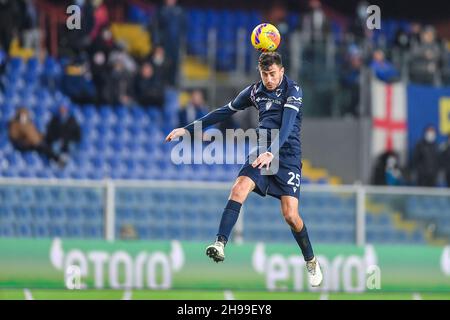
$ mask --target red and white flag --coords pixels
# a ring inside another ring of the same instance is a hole
[[[404,159],[407,149],[407,110],[406,85],[401,82],[391,84],[380,81],[376,79],[372,79],[372,124],[373,128],[372,135],[372,155],[377,156],[386,151],[395,151]]]

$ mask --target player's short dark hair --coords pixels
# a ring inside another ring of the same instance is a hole
[[[258,63],[258,67],[262,70],[267,70],[274,64],[278,65],[278,66],[282,67],[282,59],[281,55],[277,52],[264,52],[259,56]]]

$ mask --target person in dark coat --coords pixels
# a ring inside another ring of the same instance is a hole
[[[162,108],[164,104],[164,85],[158,73],[156,73],[153,65],[149,62],[144,62],[142,66],[138,75],[136,75],[134,86],[134,92],[135,100],[141,105],[146,107],[149,106],[157,106],[158,108]]]
[[[423,139],[419,141],[415,147],[413,155],[412,168],[416,172],[417,176],[417,184],[420,186],[425,186],[432,187],[436,186],[439,169],[439,151],[438,146],[436,141],[437,135],[436,130],[433,126],[429,126],[425,129]]]
[[[68,106],[62,104],[55,113],[52,117],[50,121],[47,125],[46,140],[47,144],[53,148],[57,147],[60,153],[67,155],[70,151],[72,145],[81,141],[81,130],[79,125],[73,114],[69,110]]]
[[[442,144],[441,147],[441,166],[444,172],[446,180],[447,185],[450,189],[450,135],[449,133],[447,141]]]

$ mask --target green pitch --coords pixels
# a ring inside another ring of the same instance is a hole
[[[263,292],[241,291],[199,291],[177,290],[158,291],[144,290],[134,290],[130,291],[116,290],[83,290],[79,291],[69,290],[16,289],[0,289],[0,300],[22,300],[26,299],[43,300],[231,300],[335,300],[450,300],[450,292],[436,293],[409,293],[403,292],[381,293],[377,292],[361,293],[323,293],[301,292]]]

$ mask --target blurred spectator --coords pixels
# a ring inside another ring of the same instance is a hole
[[[129,224],[124,224],[121,226],[120,233],[120,238],[123,240],[134,240],[138,239],[138,235],[134,226],[135,225]]]
[[[136,63],[135,61],[127,51],[127,47],[126,43],[122,41],[118,41],[113,48],[109,56],[109,62],[112,66],[113,65],[117,62],[119,62],[123,65],[126,72],[130,74],[131,74],[135,73],[137,68]]]
[[[395,48],[396,48],[403,52],[410,49],[411,45],[410,41],[410,37],[403,27],[400,27],[397,31],[395,37],[394,44]]]
[[[17,5],[17,0],[0,0],[0,45],[2,49],[8,53],[13,36],[17,26],[17,14],[18,10]]]
[[[159,46],[154,49],[151,59],[155,75],[161,80],[164,86],[165,86],[169,83],[168,74],[169,70],[168,69],[167,61],[165,57],[165,53],[164,48],[163,48]]]
[[[310,0],[308,4],[308,10],[305,14],[303,18],[302,29],[308,39],[310,39],[314,42],[321,42],[329,30],[327,18],[322,8],[321,0]]]
[[[400,162],[398,154],[394,152],[392,152],[388,157],[386,162],[385,175],[386,185],[393,186],[403,185],[404,181],[402,171],[400,167]]]
[[[128,106],[131,104],[133,92],[132,91],[132,80],[133,75],[127,71],[124,61],[119,59],[114,61],[111,66],[111,72],[108,77],[106,87],[106,102],[115,106],[122,105]]]
[[[447,138],[447,141],[442,144],[441,147],[441,165],[444,171],[447,187],[449,187],[450,189],[450,133]]]
[[[60,37],[60,45],[59,52],[68,51],[67,55],[74,55],[76,56],[88,48],[87,47],[96,39],[94,38],[91,39],[91,33],[94,27],[94,7],[91,0],[76,0],[72,3],[80,7],[81,13],[81,29],[71,29],[63,28]]]
[[[435,30],[431,27],[427,27],[421,34],[421,42],[418,44],[412,47],[410,65],[410,75],[411,81],[426,84],[436,84],[436,76],[439,69],[439,65],[441,57],[441,50],[435,36]]]
[[[373,54],[373,59],[370,65],[371,70],[378,79],[387,82],[391,82],[399,80],[399,72],[395,68],[392,63],[388,62],[385,58],[384,52],[380,49],[376,49]]]
[[[353,20],[351,21],[349,30],[354,36],[357,43],[361,43],[364,39],[370,35],[371,30],[367,28],[367,20],[368,16],[367,9],[370,5],[368,2],[363,0],[364,1],[359,1],[356,7],[356,13]]]
[[[135,99],[140,105],[145,106],[156,106],[162,108],[164,104],[164,86],[162,81],[159,76],[155,71],[153,65],[149,62],[144,62],[141,67],[139,74],[136,77],[134,83],[134,95]]]
[[[18,0],[17,3],[19,10],[18,22],[19,26],[19,37],[21,46],[28,48],[32,48],[38,54],[40,46],[39,41],[40,31],[39,33],[38,23],[37,10],[32,0]]]
[[[391,185],[389,186],[403,185],[404,181],[403,174],[400,165],[399,157],[397,153],[393,151],[386,151],[379,156],[376,162],[373,175],[372,182],[375,185]]]
[[[186,20],[184,11],[181,7],[177,5],[177,0],[165,0],[163,6],[156,12],[156,23],[153,27],[152,35],[155,46],[160,46],[164,48],[165,56],[166,57],[168,70],[167,69],[168,84],[171,86],[176,86],[179,64],[180,54],[179,50],[183,43],[186,30]]]
[[[283,64],[286,69],[289,70],[289,63],[290,45],[289,41],[290,37],[289,35],[291,32],[287,19],[288,15],[288,11],[286,5],[280,1],[276,1],[273,5],[268,7],[265,21],[268,21],[272,24],[279,30],[283,44],[276,50],[281,54],[283,58]]]
[[[358,107],[360,91],[360,84],[361,68],[363,63],[362,59],[361,52],[356,45],[353,45],[349,48],[348,53],[343,66],[340,70],[341,70],[340,81],[341,90],[338,90],[342,100],[340,104],[341,106],[341,115],[348,115],[357,116],[359,112]]]
[[[208,108],[205,103],[203,94],[201,90],[195,90],[191,93],[191,97],[189,103],[183,109],[179,111],[179,127],[183,127],[189,124],[195,120],[202,117],[208,113]]]
[[[61,91],[72,99],[76,103],[84,104],[89,103],[95,102],[96,98],[95,86],[91,79],[91,73],[90,75],[89,65],[80,58],[68,64],[65,68],[63,76],[62,75]]]
[[[67,105],[62,104],[53,115],[50,121],[47,125],[46,142],[54,151],[56,149],[58,154],[62,154],[65,158],[70,153],[76,143],[79,143],[81,139],[81,130],[77,121]]]
[[[114,43],[112,38],[112,34],[109,28],[105,27],[97,37],[91,45],[89,49],[90,59],[90,66],[92,74],[92,78],[96,89],[96,98],[97,104],[105,103],[108,99],[106,88],[110,70],[108,64],[109,56],[114,47]]]
[[[36,151],[44,155],[49,159],[57,162],[61,166],[65,165],[65,160],[54,152],[46,143],[42,134],[37,129],[32,120],[28,109],[21,107],[16,112],[15,116],[9,123],[9,137],[14,147],[21,152],[32,151]]]
[[[418,142],[414,149],[412,163],[412,169],[417,175],[417,184],[420,186],[428,186],[432,187],[436,186],[438,173],[439,169],[439,153],[438,146],[436,142],[437,135],[436,130],[433,126],[429,126],[424,130],[424,135],[422,140]]]
[[[0,76],[3,75],[4,72],[6,68],[7,58],[7,53],[3,50],[0,47]],[[3,93],[4,90],[4,86],[3,81],[0,81],[0,89]]]
[[[109,25],[109,16],[107,7],[104,3],[103,0],[92,0],[92,2],[94,9],[94,14],[93,12],[94,19],[94,23],[92,29],[90,33],[90,38],[92,41],[95,40],[102,30],[104,28]]]
[[[415,22],[413,23],[412,23],[410,27],[409,38],[410,47],[417,46],[421,43],[422,24]]]

